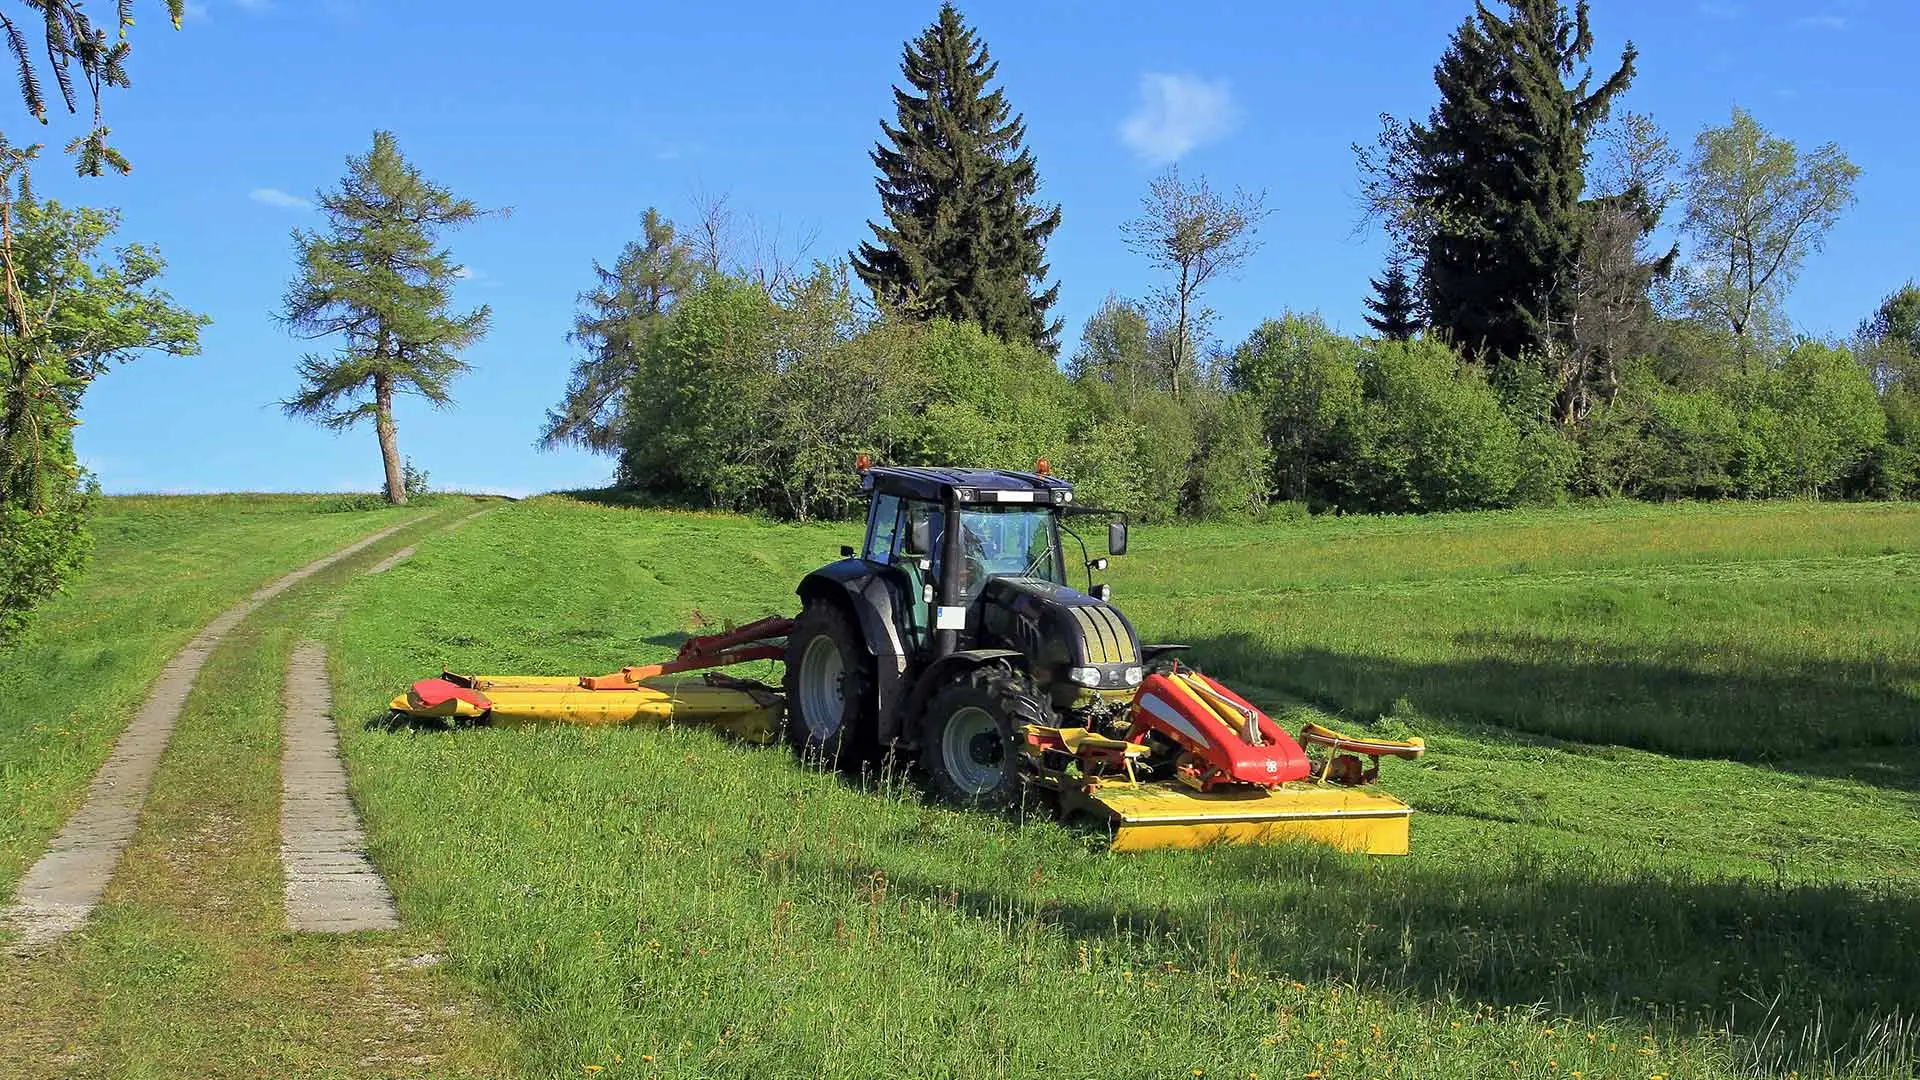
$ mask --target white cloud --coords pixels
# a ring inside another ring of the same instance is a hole
[[[1121,140],[1141,158],[1154,165],[1174,162],[1196,147],[1219,139],[1230,131],[1239,117],[1225,80],[1208,81],[1192,75],[1149,73],[1140,77],[1140,103],[1120,126]]]
[[[1833,14],[1821,14],[1801,17],[1795,20],[1795,27],[1837,31],[1846,29],[1848,25],[1848,19],[1844,16]]]
[[[270,206],[281,208],[303,210],[311,210],[314,204],[308,199],[271,186],[252,190],[248,195],[252,200]]]

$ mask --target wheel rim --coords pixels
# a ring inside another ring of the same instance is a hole
[[[945,725],[941,743],[942,760],[948,775],[965,794],[978,795],[991,791],[1000,784],[1006,765],[1006,747],[998,723],[989,713],[979,707],[967,706],[954,713]]]
[[[842,723],[844,707],[843,664],[838,645],[829,637],[823,635],[812,639],[802,657],[800,691],[803,719],[809,731],[817,740],[824,741],[836,734]]]

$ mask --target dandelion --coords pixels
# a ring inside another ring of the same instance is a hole
[[[589,1075],[596,1074],[604,1070],[604,1066],[589,1063],[583,1066],[584,1071]]]
[[[1204,1077],[1204,1071],[1200,1069],[1192,1069],[1192,1075],[1196,1077]]]
[[[1308,1072],[1304,1076],[1304,1080],[1320,1080],[1322,1073],[1318,1070]]]
[[[646,1063],[651,1063],[655,1060],[654,1055],[642,1055],[642,1061]]]

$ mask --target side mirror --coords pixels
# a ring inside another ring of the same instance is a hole
[[[1126,554],[1128,541],[1128,528],[1125,521],[1114,521],[1109,524],[1108,537],[1108,549],[1110,555],[1118,556]]]
[[[855,554],[855,548],[850,545],[842,545],[840,549],[840,553],[843,558],[852,558]]]
[[[903,552],[910,555],[929,555],[932,544],[932,522],[928,517],[911,518]]]

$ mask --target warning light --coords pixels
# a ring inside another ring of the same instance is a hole
[[[863,473],[867,472],[871,466],[871,461],[869,455],[865,453],[861,453],[857,455],[855,464],[856,472]]]
[[[1050,463],[1044,458],[1036,460],[1035,467],[1036,475],[1047,476],[1051,474],[1051,468]]]

